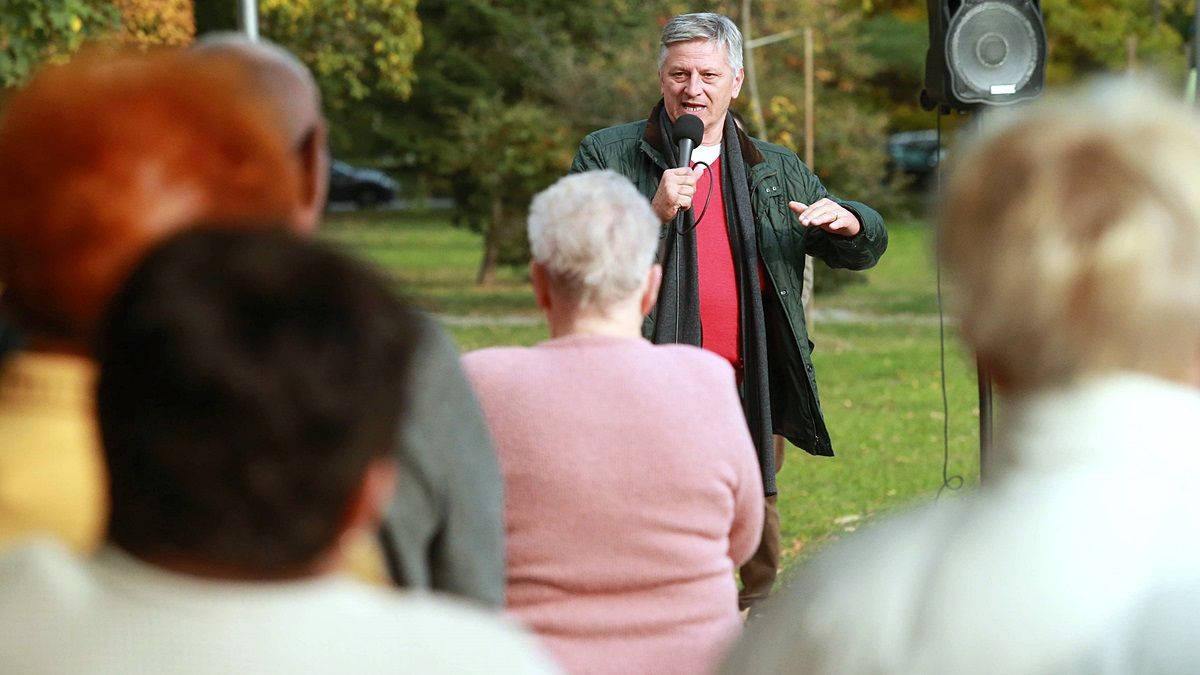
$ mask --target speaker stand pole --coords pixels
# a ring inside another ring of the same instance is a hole
[[[992,400],[992,381],[989,371],[976,357],[979,404],[979,432],[980,454],[980,483],[982,484],[988,479],[990,472],[989,465],[993,439]]]
[[[1184,91],[1184,101],[1186,105],[1193,106],[1197,105],[1198,72],[1200,72],[1200,0],[1197,0],[1193,21],[1193,29],[1191,41],[1187,51],[1188,55],[1188,73]]]
[[[989,371],[976,355],[977,376],[979,407],[979,435],[980,485],[984,484],[989,479],[990,471],[990,460],[993,444],[993,381]],[[973,115],[977,130],[982,129],[991,121],[991,109],[987,106],[980,106]]]

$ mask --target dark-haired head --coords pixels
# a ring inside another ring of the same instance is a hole
[[[140,557],[195,568],[266,577],[304,575],[318,567],[372,500],[372,470],[388,464],[404,400],[405,381],[417,334],[412,315],[378,276],[343,255],[285,233],[202,227],[176,236],[148,254],[118,293],[103,321],[97,352],[100,368],[97,405],[112,493],[109,541]]]

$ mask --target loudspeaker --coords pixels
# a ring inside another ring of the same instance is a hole
[[[1046,56],[1046,38],[1039,0],[928,0],[930,45],[926,57],[925,88],[921,93],[921,105],[927,109],[941,106],[952,109],[967,110],[979,105],[1006,105],[1040,95],[1044,85]]]

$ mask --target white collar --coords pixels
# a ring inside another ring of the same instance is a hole
[[[710,145],[701,145],[693,149],[691,157],[692,163],[703,162],[711,166],[717,159],[720,155],[721,151],[721,143]]]
[[[1200,388],[1140,374],[1121,373],[1091,378],[1068,387],[1043,391],[1004,401],[997,419],[996,450],[997,469],[1038,472],[1088,465],[1117,463],[1187,465],[1200,464],[1200,433],[1195,426],[1200,419]]]

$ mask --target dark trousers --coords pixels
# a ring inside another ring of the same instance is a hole
[[[739,609],[747,609],[764,600],[769,596],[778,572],[781,552],[780,518],[777,503],[777,495],[765,497],[763,531],[759,547],[753,555],[739,570],[742,587],[739,593]],[[782,467],[784,459],[784,439],[775,435],[774,442],[775,469],[777,473]]]

